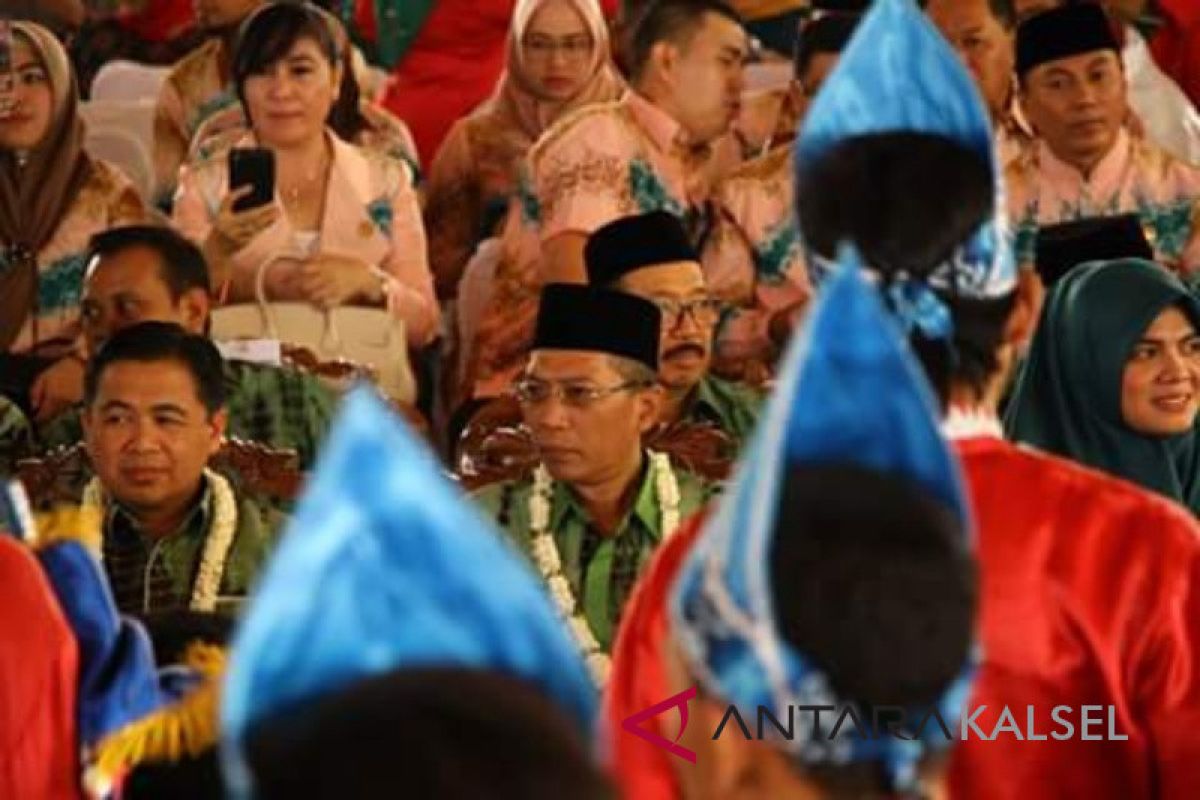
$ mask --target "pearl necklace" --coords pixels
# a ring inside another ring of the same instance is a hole
[[[607,681],[611,667],[611,657],[603,651],[584,615],[563,572],[560,553],[549,526],[553,488],[553,481],[543,464],[538,464],[533,475],[533,486],[528,505],[530,524],[532,556],[548,588],[560,615],[567,623],[573,637],[582,651],[594,681],[602,687]],[[680,493],[677,479],[666,454],[648,451],[650,466],[654,476],[656,499],[660,510],[660,525],[664,538],[670,536],[678,527],[680,520]]]
[[[237,508],[233,492],[227,480],[213,471],[207,469],[203,472],[213,493],[213,519],[206,538],[189,605],[190,610],[209,613],[214,611],[221,581],[236,532],[237,524]],[[81,519],[98,526],[99,530],[96,535],[87,537],[83,541],[102,542],[104,511],[107,498],[99,479],[94,477],[85,488],[81,505]]]

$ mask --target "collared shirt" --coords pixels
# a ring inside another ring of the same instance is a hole
[[[631,507],[612,535],[603,535],[592,525],[585,508],[566,484],[554,481],[549,526],[559,551],[563,573],[596,638],[605,650],[609,649],[623,609],[641,570],[663,538],[672,532],[662,530],[661,509],[658,502],[653,472],[646,467]],[[472,496],[527,555],[532,543],[529,505],[532,494],[532,478],[520,481],[500,483],[482,488]],[[676,467],[674,471],[680,491],[679,513],[681,521],[699,510],[716,491],[715,486],[699,477]]]
[[[119,610],[124,613],[141,616],[189,607],[204,547],[214,523],[215,491],[205,478],[196,500],[178,529],[165,537],[153,539],[142,533],[134,517],[114,503],[106,510],[102,548],[104,564]],[[233,540],[226,556],[219,588],[218,611],[232,611],[248,591],[268,556],[277,534],[286,522],[284,515],[242,494],[231,484],[236,504],[236,526]]]
[[[712,375],[706,375],[697,386],[694,392],[685,404],[682,419],[687,421],[713,424],[729,435],[739,449],[753,432],[764,398],[763,394],[749,386],[722,379]]]
[[[224,361],[228,416],[228,435],[278,448],[296,449],[302,469],[308,469],[314,463],[318,449],[330,425],[338,400],[335,394],[314,377],[295,369],[231,360]],[[41,444],[48,449],[75,444],[83,438],[79,408],[73,408],[49,423],[41,432]]]
[[[1122,129],[1112,149],[1087,177],[1054,155],[1044,141],[1039,141],[1005,169],[1010,216],[1015,226],[1015,247],[1019,260],[1030,264],[1034,259],[1037,228],[1090,217],[1137,213],[1156,256],[1156,260],[1186,275],[1200,270],[1200,240],[1195,223],[1200,201],[1200,169],[1179,161],[1151,143]]]
[[[616,218],[664,209],[686,220],[698,235],[712,177],[711,148],[693,148],[677,120],[635,92],[628,92],[620,101],[588,107],[568,116],[550,129],[530,152],[530,166],[538,210],[538,228],[542,242],[566,231],[588,234]]]
[[[190,579],[212,517],[212,491],[207,479],[203,479],[200,492],[178,527],[165,537],[152,538],[143,533],[135,516],[115,501],[108,505],[104,523],[103,554],[104,567],[119,610],[123,613],[139,615],[185,609],[189,602]],[[183,580],[179,572],[187,572]]]
[[[806,270],[794,206],[794,171],[791,145],[776,148],[766,155],[743,164],[721,183],[714,196],[715,216],[713,231],[705,245],[702,261],[710,292],[729,306],[717,331],[716,352],[723,360],[756,360],[773,363],[777,348],[770,335],[770,322],[777,313],[804,303],[813,294]]]

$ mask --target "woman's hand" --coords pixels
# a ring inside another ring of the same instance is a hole
[[[261,232],[272,225],[279,217],[280,212],[278,206],[272,202],[254,208],[238,211],[233,210],[234,203],[249,194],[253,189],[249,184],[226,194],[221,203],[209,238],[227,253],[233,253],[243,248]]]
[[[349,304],[355,300],[374,304],[382,302],[384,296],[380,279],[367,263],[354,258],[324,254],[316,256],[304,264],[295,276],[295,285],[304,299],[321,308],[326,309]]]

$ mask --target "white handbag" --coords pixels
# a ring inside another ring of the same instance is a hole
[[[404,323],[388,309],[353,306],[340,306],[325,311],[305,302],[268,302],[265,295],[265,276],[269,267],[280,258],[266,260],[257,270],[255,282],[256,303],[241,303],[215,308],[211,315],[211,336],[215,341],[258,340],[275,340],[283,344],[300,346],[311,351],[322,361],[345,360],[370,369],[380,390],[390,398],[407,403],[415,402],[416,387],[410,363]]]

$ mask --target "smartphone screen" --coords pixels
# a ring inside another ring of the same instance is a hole
[[[230,191],[234,192],[245,186],[251,186],[249,194],[236,201],[233,206],[233,211],[242,211],[268,204],[274,199],[275,165],[273,152],[265,148],[235,148],[230,151],[229,162],[229,181]]]
[[[0,117],[8,117],[15,109],[15,101],[16,79],[13,60],[13,33],[11,21],[7,19],[0,19]]]

